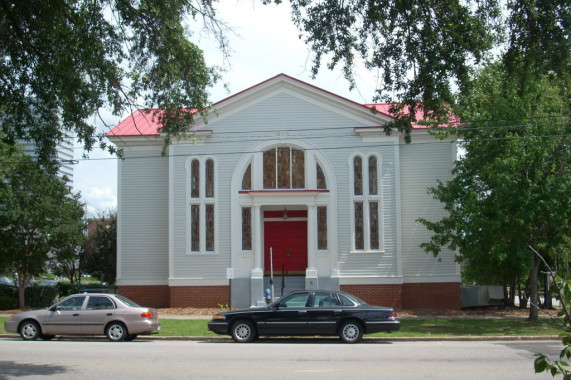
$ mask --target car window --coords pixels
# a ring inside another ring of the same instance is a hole
[[[65,310],[69,311],[80,310],[86,297],[84,296],[80,296],[76,297],[73,297],[65,300],[59,304],[58,303],[57,309],[65,311]]]
[[[119,295],[115,295],[115,298],[119,300],[124,304],[127,306],[132,307],[140,307],[140,305],[129,299],[125,297]]]
[[[351,294],[344,294],[347,298],[351,300],[352,302],[358,306],[364,306],[368,305],[366,302],[359,298]]]
[[[114,309],[115,307],[114,303],[108,298],[107,297],[91,296],[90,295],[87,305],[86,309],[91,310],[99,310]]]
[[[357,304],[350,299],[344,295],[340,294],[339,293],[339,298],[343,306],[354,306]]]
[[[309,296],[309,293],[300,293],[298,294],[294,294],[285,298],[279,303],[279,307],[285,307],[289,308],[294,307],[306,307]]]
[[[314,307],[325,307],[338,306],[341,304],[334,293],[324,292],[315,292],[312,305]]]

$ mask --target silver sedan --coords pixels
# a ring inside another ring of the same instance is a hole
[[[5,323],[5,328],[7,332],[19,333],[23,340],[34,340],[40,338],[46,340],[52,339],[57,335],[105,335],[111,341],[129,341],[134,339],[139,335],[146,335],[158,332],[161,326],[156,309],[143,307],[120,295],[101,293],[86,293],[73,295],[46,309],[25,312],[12,315]]]

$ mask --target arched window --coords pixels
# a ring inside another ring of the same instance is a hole
[[[377,251],[381,250],[381,229],[380,214],[379,175],[378,158],[374,153],[365,158],[360,155],[353,156],[352,164],[353,191],[352,195],[353,237],[353,249],[356,251]]]
[[[377,195],[377,159],[375,156],[371,156],[370,155],[368,164],[369,166],[369,195]]]
[[[188,253],[202,253],[215,251],[215,231],[216,227],[215,208],[216,177],[214,160],[211,158],[204,159],[200,158],[192,158],[187,161],[188,191],[187,210],[188,230],[187,234]]]
[[[325,176],[321,167],[317,162],[316,164],[316,177],[317,189],[327,189],[327,186]]]
[[[199,165],[199,160],[197,159],[193,159],[191,163],[191,197],[193,198],[197,198],[199,197],[200,175]]]
[[[263,185],[264,189],[301,189],[305,187],[305,156],[303,151],[289,147],[276,147],[263,152]]]
[[[205,173],[206,181],[205,186],[206,184],[205,195],[206,197],[210,198],[214,197],[214,162],[211,158],[206,161]]]
[[[252,181],[251,164],[249,164],[245,172],[242,180],[242,184],[241,189],[244,190],[251,190],[252,188]]]
[[[361,195],[363,194],[362,183],[362,177],[363,173],[362,166],[362,158],[359,156],[355,156],[353,161],[354,161],[353,165],[354,175],[354,195]]]

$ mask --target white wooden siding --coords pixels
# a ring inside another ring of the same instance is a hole
[[[131,148],[125,149],[125,160],[120,162],[119,195],[120,208],[118,220],[120,232],[119,265],[121,271],[118,275],[119,284],[123,280],[158,279],[166,281],[168,275],[168,159],[161,156],[161,146],[157,147]]]
[[[430,136],[422,137],[413,137],[413,143],[409,145],[401,145],[401,173],[403,264],[404,277],[411,277],[405,281],[414,281],[414,277],[444,277],[459,275],[458,266],[454,261],[454,254],[448,250],[443,250],[440,256],[440,261],[431,254],[426,254],[419,244],[429,241],[432,233],[416,220],[420,218],[424,218],[434,221],[440,220],[445,214],[442,204],[427,193],[428,188],[437,185],[437,178],[444,182],[451,177],[451,171],[456,150],[454,142],[436,140]]]

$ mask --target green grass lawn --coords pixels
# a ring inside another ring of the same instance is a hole
[[[542,319],[536,323],[531,323],[523,319],[447,319],[437,318],[422,320],[401,320],[401,331],[391,333],[390,337],[444,337],[477,336],[545,336],[558,335],[562,332],[552,320]],[[162,326],[159,336],[214,336],[217,335],[207,330],[207,320],[161,319]],[[0,333],[5,334],[4,323],[8,317],[0,317]],[[376,333],[368,336],[390,336],[384,333]]]

